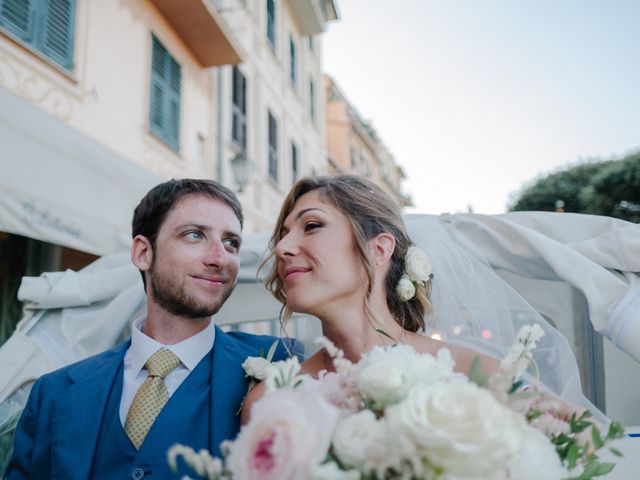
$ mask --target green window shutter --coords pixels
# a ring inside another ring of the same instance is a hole
[[[162,44],[154,36],[152,48],[152,64],[150,94],[150,127],[153,132],[162,137],[162,132],[165,120],[164,106],[165,102],[164,86],[165,80],[164,81],[165,64],[168,53]]]
[[[75,14],[75,0],[49,0],[44,2],[42,9],[44,14],[42,35],[41,42],[41,51],[50,58],[65,68],[70,69],[73,67],[73,49]]]
[[[151,131],[175,150],[179,151],[180,118],[181,67],[171,56],[166,49],[155,36],[153,36],[151,81],[150,90],[150,106],[149,119]]]
[[[26,42],[31,42],[34,26],[34,5],[35,1],[25,0],[0,0],[0,26],[19,39]]]
[[[180,66],[173,58],[169,57],[169,69],[168,110],[167,127],[168,141],[177,151],[179,147],[180,121],[180,108],[181,70]]]
[[[44,55],[57,64],[68,70],[73,69],[73,54],[75,23],[75,10],[76,0],[0,0],[0,26],[10,34]]]

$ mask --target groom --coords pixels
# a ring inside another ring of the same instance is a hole
[[[238,410],[248,388],[241,365],[246,358],[268,350],[276,338],[237,333],[224,333],[213,324],[211,317],[218,311],[235,287],[238,271],[243,215],[237,198],[230,190],[213,181],[183,179],[168,181],[153,188],[138,205],[133,215],[131,259],[141,272],[147,296],[147,315],[134,322],[130,340],[108,351],[44,376],[35,383],[16,431],[14,453],[6,474],[6,479],[107,479],[180,478],[169,471],[165,453],[176,442],[198,449],[206,448],[219,457],[219,443],[235,436],[239,428]],[[274,359],[281,359],[287,355],[280,342]]]

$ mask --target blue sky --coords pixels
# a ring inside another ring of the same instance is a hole
[[[404,186],[416,202],[416,211],[431,213],[466,211],[470,204],[476,213],[499,213],[505,211],[510,195],[537,176],[585,159],[618,156],[640,149],[640,0],[395,0],[337,0],[341,19],[331,24],[324,38],[324,69],[334,78],[362,115],[371,121],[409,177]]]

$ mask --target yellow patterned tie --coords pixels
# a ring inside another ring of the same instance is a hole
[[[152,355],[145,365],[148,371],[148,376],[135,395],[127,416],[125,424],[125,432],[132,442],[136,449],[140,448],[154,421],[169,399],[168,391],[164,382],[164,378],[180,364],[180,359],[172,352],[165,348],[161,348]]]

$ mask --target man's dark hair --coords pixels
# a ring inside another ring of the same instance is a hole
[[[132,238],[138,235],[146,236],[154,249],[159,230],[168,214],[180,200],[187,195],[200,194],[221,201],[231,207],[239,221],[243,227],[243,215],[240,203],[236,195],[228,188],[213,180],[199,179],[172,179],[154,187],[144,196],[134,211],[132,222]],[[146,279],[142,271],[143,283]]]

